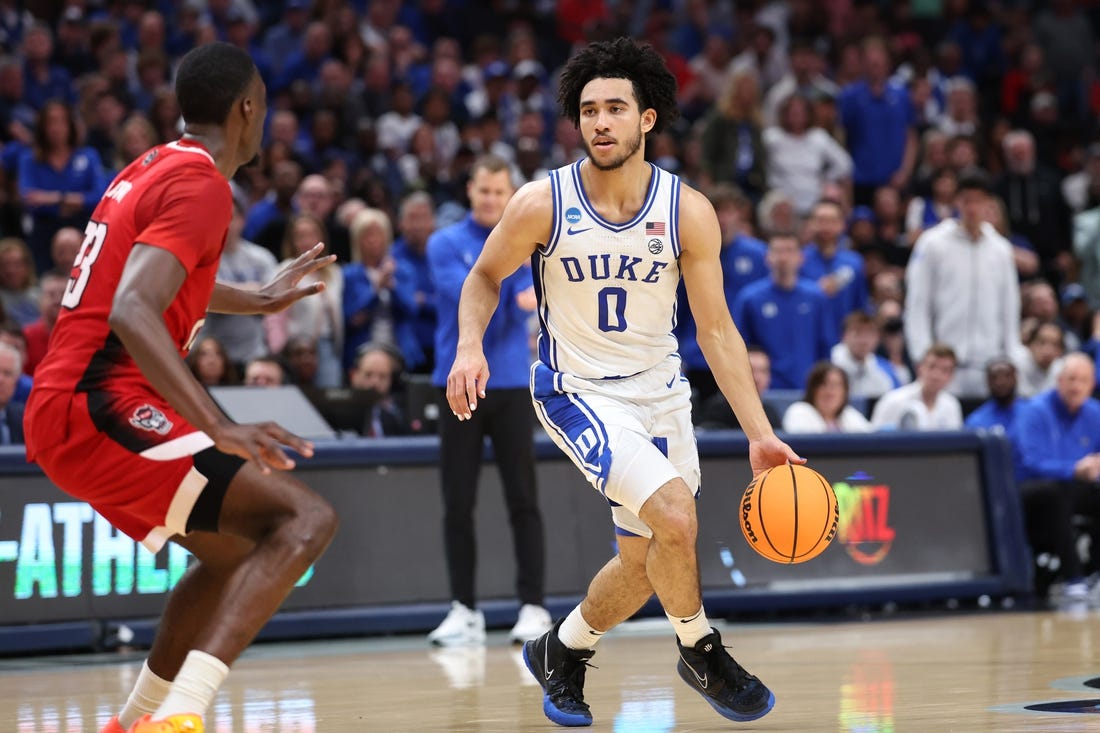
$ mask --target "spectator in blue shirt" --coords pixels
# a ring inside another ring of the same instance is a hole
[[[414,192],[401,203],[399,214],[399,228],[402,235],[393,242],[392,252],[394,259],[414,273],[415,288],[414,292],[415,310],[413,328],[419,348],[424,355],[423,363],[419,366],[419,370],[429,374],[435,363],[435,331],[437,322],[436,294],[427,257],[427,240],[435,229],[435,216],[433,203],[428,193]]]
[[[811,241],[803,248],[803,263],[799,274],[801,278],[816,282],[827,298],[835,333],[841,334],[845,317],[855,311],[868,309],[868,291],[863,258],[857,253],[841,246],[845,228],[844,214],[840,202],[828,199],[817,202],[812,210],[810,221]]]
[[[890,83],[890,55],[882,38],[873,37],[864,41],[862,49],[865,73],[865,78],[844,88],[840,98],[840,117],[847,136],[847,145],[853,159],[854,200],[858,204],[871,204],[875,188],[887,184],[903,191],[907,186],[916,161],[917,141],[913,125],[914,116],[907,90],[903,87]]]
[[[285,230],[287,220],[295,211],[294,196],[302,180],[302,168],[297,162],[288,159],[280,161],[274,165],[271,175],[271,190],[259,201],[252,206],[247,214],[242,235],[245,239],[261,244],[278,257],[281,253],[282,234]],[[276,231],[271,232],[271,240],[265,240],[259,236],[265,229],[277,222],[281,224]]]
[[[719,256],[723,274],[724,289],[727,306],[731,308],[739,292],[750,283],[767,278],[767,243],[749,235],[743,212],[752,208],[749,198],[729,184],[716,184],[708,195],[715,208],[720,227],[723,245]],[[678,292],[677,325],[675,329],[684,372],[692,386],[694,400],[700,404],[719,391],[696,339],[696,325],[687,299],[685,286],[681,283]]]
[[[31,222],[27,243],[33,254],[37,271],[43,272],[51,267],[50,241],[56,231],[65,226],[73,226],[83,232],[91,213],[104,193],[108,182],[104,174],[100,157],[94,149],[80,146],[77,128],[69,107],[65,102],[51,101],[42,108],[35,126],[33,149],[21,158],[19,166],[19,195]]]
[[[53,51],[53,37],[49,26],[36,24],[27,31],[23,41],[24,73],[24,100],[35,109],[41,110],[47,101],[56,99],[68,102],[74,101],[75,96],[71,78],[67,70],[52,63],[51,58]]]
[[[1100,403],[1091,397],[1095,382],[1095,368],[1091,359],[1083,353],[1075,353],[1068,356],[1054,388],[1035,397],[1020,411],[1013,436],[1028,536],[1035,553],[1052,552],[1060,557],[1064,596],[1068,598],[1084,598],[1089,591],[1076,545],[1077,536],[1073,522],[1075,515],[1085,514],[1095,522],[1100,520]]]
[[[293,82],[301,80],[311,84],[317,79],[322,65],[330,56],[332,48],[332,36],[328,26],[324,22],[314,21],[307,26],[300,49],[287,58],[284,66],[272,87],[271,92],[276,93],[288,90]]]
[[[798,273],[803,259],[800,243],[794,234],[780,233],[771,235],[768,244],[767,260],[772,277],[751,284],[740,293],[734,303],[731,313],[746,343],[763,347],[772,361],[772,387],[779,389],[801,389],[810,370],[816,362],[828,359],[832,345],[838,340],[825,295],[816,284],[799,278]]]
[[[442,623],[428,635],[429,640],[439,645],[484,643],[484,614],[476,609],[474,509],[485,436],[491,438],[505,494],[517,562],[517,593],[523,606],[514,636],[530,633],[534,626],[549,630],[551,619],[543,607],[544,579],[544,539],[535,481],[533,439],[534,414],[528,390],[531,359],[528,337],[528,320],[537,305],[530,268],[523,267],[501,282],[499,303],[482,338],[493,385],[481,393],[477,409],[463,422],[449,410],[440,411],[440,465],[444,510],[444,530],[452,609]],[[436,339],[436,366],[431,381],[443,391],[457,352],[459,299],[463,284],[479,255],[492,228],[497,225],[514,190],[509,164],[498,156],[487,155],[475,161],[467,189],[472,211],[465,219],[433,234],[428,241],[428,259],[438,298],[438,325]]]
[[[1027,401],[1017,396],[1017,371],[1015,365],[1008,359],[995,359],[986,366],[986,373],[990,399],[980,405],[965,420],[966,427],[973,429],[989,429],[998,430],[1007,434],[1013,434],[1017,419]]]
[[[310,0],[287,0],[282,20],[267,30],[263,37],[263,49],[268,59],[270,59],[276,73],[282,72],[284,62],[288,59],[301,47],[306,26],[309,19]]]
[[[406,264],[398,261],[390,254],[393,237],[391,222],[387,214],[379,209],[367,208],[355,215],[350,228],[354,261],[343,267],[344,279],[343,309],[345,328],[344,368],[351,369],[358,359],[360,346],[368,342],[394,345],[399,349],[406,366],[418,366],[425,360],[415,336],[413,321],[415,310],[415,272]]]
[[[205,14],[201,4],[193,2],[182,2],[176,10],[174,20],[166,27],[167,35],[165,46],[165,50],[172,58],[181,56],[194,47],[206,23]]]
[[[991,9],[986,3],[972,3],[965,18],[957,19],[947,33],[947,38],[956,42],[961,50],[964,70],[969,77],[979,85],[990,83],[999,83],[1005,71],[1006,61],[1003,50],[1003,41],[1000,26],[994,20]]]

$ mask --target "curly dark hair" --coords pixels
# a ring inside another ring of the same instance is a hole
[[[595,78],[622,78],[630,81],[640,110],[653,108],[658,115],[652,132],[660,133],[679,116],[676,80],[660,54],[647,43],[638,43],[626,36],[610,41],[592,43],[574,55],[566,64],[561,75],[558,98],[563,116],[573,121],[575,126],[579,126],[580,112],[580,95],[585,85]]]

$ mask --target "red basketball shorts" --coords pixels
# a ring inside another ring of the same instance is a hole
[[[89,503],[115,527],[155,552],[173,535],[187,533],[192,511],[208,483],[218,484],[222,493],[242,461],[219,453],[228,460],[198,461],[194,456],[213,447],[212,439],[192,426],[154,392],[109,393],[105,392],[75,393],[41,390],[33,392],[27,406],[25,423],[28,455],[62,491]],[[213,477],[209,474],[226,468],[227,461],[234,467],[228,476]],[[216,498],[218,511],[222,496]]]

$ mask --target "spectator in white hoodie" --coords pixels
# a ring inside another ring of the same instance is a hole
[[[904,318],[907,345],[910,354],[924,354],[935,341],[951,346],[957,356],[957,369],[949,391],[960,397],[987,397],[985,365],[994,358],[1011,358],[1019,348],[1020,293],[1011,244],[984,220],[989,200],[989,184],[983,173],[973,172],[960,177],[956,198],[959,217],[945,220],[927,230],[918,238],[906,270],[906,296]]]

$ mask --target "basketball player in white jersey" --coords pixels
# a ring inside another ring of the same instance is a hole
[[[460,341],[447,386],[448,403],[459,419],[471,417],[490,377],[480,341],[498,301],[500,281],[531,259],[540,315],[539,360],[533,365],[531,385],[536,411],[547,432],[610,503],[620,551],[595,577],[583,602],[549,632],[524,646],[524,660],[544,690],[544,714],[560,726],[587,726],[593,720],[582,693],[586,665],[603,633],[635,614],[655,591],[678,636],[680,676],[726,718],[743,722],[764,716],[774,705],[774,695],[728,654],[703,611],[696,551],[699,462],[690,417],[690,389],[681,374],[674,329],[678,280],[683,276],[703,353],[748,437],[752,471],[803,460],[774,435],[757,396],[743,343],[724,300],[718,220],[708,199],[644,159],[645,134],[662,130],[676,116],[676,83],[661,57],[652,49],[622,38],[588,46],[566,64],[560,81],[559,104],[580,130],[589,157],[553,172],[549,179],[527,184],[515,194],[463,286],[459,312]]]

